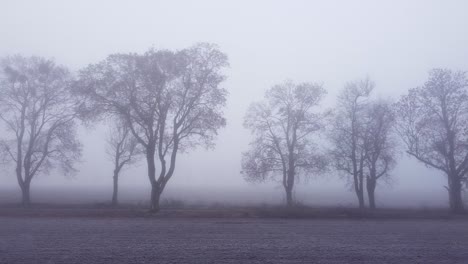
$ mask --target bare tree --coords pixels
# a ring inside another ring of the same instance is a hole
[[[67,173],[74,172],[73,164],[81,155],[81,146],[76,137],[75,110],[76,104],[69,91],[70,76],[66,68],[56,65],[53,61],[38,57],[23,57],[18,55],[1,59],[0,102],[0,118],[7,128],[9,138],[2,140],[1,145],[2,149],[15,164],[15,170],[18,183],[22,191],[22,203],[25,207],[30,205],[30,185],[33,177],[58,165]]]
[[[376,209],[375,198],[375,191],[378,180],[384,177],[390,177],[389,172],[393,169],[396,164],[395,158],[396,150],[396,142],[393,137],[392,131],[395,119],[391,103],[381,100],[369,104],[366,110],[366,117],[365,128],[368,131],[364,134],[368,137],[363,139],[367,153],[364,166],[367,172],[366,179],[366,185],[368,196],[370,209]]]
[[[423,86],[411,89],[407,95],[403,96],[397,104],[398,130],[406,146],[406,152],[427,166],[442,171],[447,176],[448,182],[447,188],[449,195],[450,210],[455,213],[464,212],[462,197],[462,182],[466,180],[468,169],[468,139],[467,135],[468,129],[468,81],[464,72],[455,72],[445,69],[434,69],[429,72],[429,78]]]
[[[327,92],[320,85],[311,83],[295,84],[289,80],[281,84],[273,86],[266,94],[264,102],[255,103],[251,105],[246,115],[244,124],[246,128],[250,129],[255,136],[254,141],[250,144],[251,148],[248,152],[243,153],[242,167],[247,181],[262,181],[281,176],[281,181],[286,194],[286,201],[288,206],[293,206],[293,190],[297,175],[305,176],[322,171],[326,166],[326,157],[322,155],[314,141],[314,137],[324,126],[325,114],[317,111],[320,102]]]
[[[113,186],[112,205],[115,206],[118,204],[118,183],[119,175],[122,170],[124,166],[128,166],[136,163],[139,159],[139,155],[142,154],[141,150],[135,137],[131,134],[130,129],[126,126],[125,122],[117,121],[112,124],[112,125],[108,135],[107,145],[108,145],[107,153],[109,157],[111,157],[114,164],[113,177]]]
[[[178,151],[185,151],[198,145],[211,146],[218,129],[226,124],[222,114],[222,108],[225,103],[227,91],[219,86],[225,78],[221,72],[228,64],[226,55],[218,50],[215,45],[202,43],[177,52],[151,50],[142,55],[132,54],[116,54],[97,64],[89,66],[80,72],[80,78],[76,86],[77,93],[83,95],[87,100],[81,109],[85,117],[87,113],[101,113],[115,115],[126,122],[132,134],[143,147],[145,152],[148,169],[148,176],[152,187],[151,198],[151,210],[156,213],[159,209],[159,203],[160,197],[167,183],[174,173]],[[156,161],[160,166],[159,176],[156,178]]]
[[[365,139],[369,132],[366,128],[366,111],[368,98],[374,87],[374,83],[368,79],[347,83],[338,98],[338,104],[331,130],[330,137],[333,148],[331,152],[334,162],[335,168],[352,177],[351,181],[361,209],[365,208],[364,189],[365,180],[364,176],[367,157],[367,151]]]

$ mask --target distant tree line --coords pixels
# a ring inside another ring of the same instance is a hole
[[[107,153],[114,164],[112,205],[118,204],[118,179],[122,170],[142,159],[146,161],[148,178],[151,188],[150,211],[159,212],[160,197],[175,171],[178,153],[201,146],[211,148],[217,133],[227,123],[222,113],[228,93],[221,85],[225,79],[224,70],[229,65],[227,56],[214,44],[200,43],[188,48],[176,51],[151,49],[144,53],[113,54],[98,63],[91,64],[74,74],[52,60],[39,57],[8,56],[0,60],[0,119],[2,126],[0,148],[3,160],[14,165],[14,172],[22,193],[22,204],[27,207],[31,204],[30,185],[36,175],[58,168],[67,174],[76,172],[75,164],[81,157],[82,146],[76,132],[79,121],[88,123],[105,122],[110,128],[107,140]],[[457,213],[464,211],[462,192],[468,183],[468,80],[464,72],[456,72],[446,69],[434,69],[429,72],[429,78],[422,86],[411,89],[396,102],[374,98],[372,93],[376,84],[368,78],[347,83],[338,96],[337,105],[334,109],[325,109],[320,105],[327,92],[320,84],[286,81],[267,90],[264,101],[253,103],[247,111],[244,124],[252,132],[253,138],[248,151],[242,154],[242,172],[246,180],[256,182],[276,179],[283,185],[287,206],[294,206],[294,186],[299,179],[334,171],[341,175],[355,192],[360,209],[366,208],[366,199],[370,209],[376,209],[376,187],[390,176],[400,149],[429,167],[440,171],[447,177],[450,211]]]
[[[151,49],[142,54],[112,54],[102,61],[88,66],[78,72],[77,76],[72,77],[66,68],[55,64],[52,60],[36,57],[11,56],[1,60],[0,100],[0,117],[8,133],[1,141],[1,148],[5,158],[15,163],[17,179],[22,191],[22,202],[25,207],[30,205],[30,185],[33,177],[58,165],[68,173],[75,171],[73,165],[81,156],[81,145],[76,136],[76,121],[96,122],[111,119],[113,128],[108,140],[108,151],[114,162],[114,181],[113,204],[117,203],[118,176],[123,167],[131,164],[143,155],[146,160],[149,181],[151,185],[151,211],[158,212],[160,196],[175,171],[177,155],[181,151],[187,151],[198,146],[212,147],[218,130],[226,124],[222,111],[228,92],[219,85],[225,78],[222,72],[228,65],[227,56],[213,44],[201,43],[180,51],[158,50]]]
[[[450,210],[456,214],[464,211],[462,195],[463,188],[468,186],[468,80],[465,72],[456,72],[446,69],[434,69],[429,72],[429,78],[422,86],[411,89],[396,102],[372,98],[375,85],[369,78],[347,83],[339,94],[336,108],[326,112],[318,105],[326,92],[320,85],[309,83],[294,84],[290,81],[274,86],[266,92],[265,101],[251,104],[245,119],[244,126],[252,131],[254,139],[250,144],[250,149],[243,154],[242,165],[244,177],[249,181],[279,180],[285,188],[287,206],[294,205],[292,190],[299,177],[306,177],[333,170],[343,176],[354,191],[361,209],[366,208],[366,194],[370,210],[376,208],[376,188],[379,182],[391,176],[390,172],[396,165],[396,155],[400,149],[426,166],[443,172],[446,176]]]

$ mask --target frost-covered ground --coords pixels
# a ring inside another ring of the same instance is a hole
[[[191,218],[81,218],[68,217],[62,218],[44,217],[0,217],[0,263],[461,263],[468,263],[468,223],[467,219],[453,220],[319,220],[236,218],[201,219]]]

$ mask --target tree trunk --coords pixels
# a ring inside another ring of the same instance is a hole
[[[354,177],[354,188],[356,195],[358,199],[359,209],[363,209],[365,208],[364,195],[362,177],[361,179],[359,175],[355,176]]]
[[[361,188],[357,193],[358,200],[359,204],[359,209],[364,209],[365,207],[364,196],[363,191]]]
[[[22,196],[22,206],[25,207],[30,207],[31,203],[30,196],[30,183],[26,182],[21,186]]]
[[[112,202],[112,206],[117,206],[118,204],[118,172],[116,171],[114,171],[113,182],[113,189]]]
[[[288,207],[292,207],[294,205],[293,194],[295,172],[290,170],[288,172],[287,183],[285,187],[286,195],[286,202]]]
[[[359,202],[359,208],[361,209],[365,209],[365,205],[364,190],[364,176],[362,172],[363,170],[362,161],[360,167],[359,182],[359,198],[358,196]]]
[[[147,147],[146,151],[146,155],[148,170],[148,174],[149,180],[151,184],[152,190],[151,188],[150,205],[150,212],[155,213],[157,213],[160,209],[159,204],[159,200],[161,193],[158,183],[156,181],[156,176],[155,155],[155,146],[151,144]]]
[[[369,202],[369,208],[372,210],[376,209],[375,200],[375,196],[376,180],[368,177],[366,187],[367,185],[367,190]]]
[[[152,213],[156,213],[159,212],[160,208],[160,198],[161,192],[159,189],[159,188],[155,182],[152,186],[151,197],[151,201],[150,210]]]
[[[292,188],[290,188],[289,186],[285,188],[286,192],[286,202],[288,207],[292,207],[293,205]]]
[[[459,178],[455,176],[451,175],[453,176],[449,176],[449,197],[450,211],[453,213],[463,213],[464,211],[464,207],[462,197],[462,184]]]

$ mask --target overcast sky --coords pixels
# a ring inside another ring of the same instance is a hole
[[[175,174],[168,185],[168,194],[191,200],[209,196],[221,202],[235,197],[240,201],[282,201],[283,191],[277,183],[254,185],[245,182],[240,173],[240,154],[247,149],[251,134],[242,126],[244,113],[250,103],[261,99],[268,88],[286,79],[322,83],[328,94],[323,104],[324,108],[334,106],[338,92],[346,82],[368,76],[376,82],[375,96],[397,98],[408,89],[423,84],[429,69],[436,67],[450,68],[456,70],[468,70],[468,1],[462,1],[260,1],[85,1],[35,1],[5,0],[0,3],[0,56],[15,54],[49,56],[74,71],[103,59],[109,54],[119,52],[143,52],[149,48],[182,49],[199,42],[214,42],[229,56],[230,67],[226,72],[228,79],[223,85],[230,91],[225,112],[228,126],[221,130],[214,150],[206,151],[202,149],[185,154],[179,159]],[[420,206],[435,200],[446,203],[445,177],[438,172],[428,169],[405,155],[401,155],[391,186],[378,186],[377,194],[384,189],[383,204],[393,205],[390,197],[396,197],[400,203]],[[81,134],[84,150],[82,162],[78,166],[80,171],[74,178],[67,178],[57,173],[39,176],[32,181],[32,192],[36,186],[97,187],[111,188],[112,165],[105,155],[105,128],[97,126],[94,130],[82,129]],[[310,203],[325,200],[343,204],[354,202],[355,198],[336,173],[312,179],[296,191],[297,199]],[[144,196],[149,186],[144,162],[138,167],[123,172],[120,185],[123,190],[142,188]],[[3,170],[0,176],[2,186],[17,186],[13,170]]]

